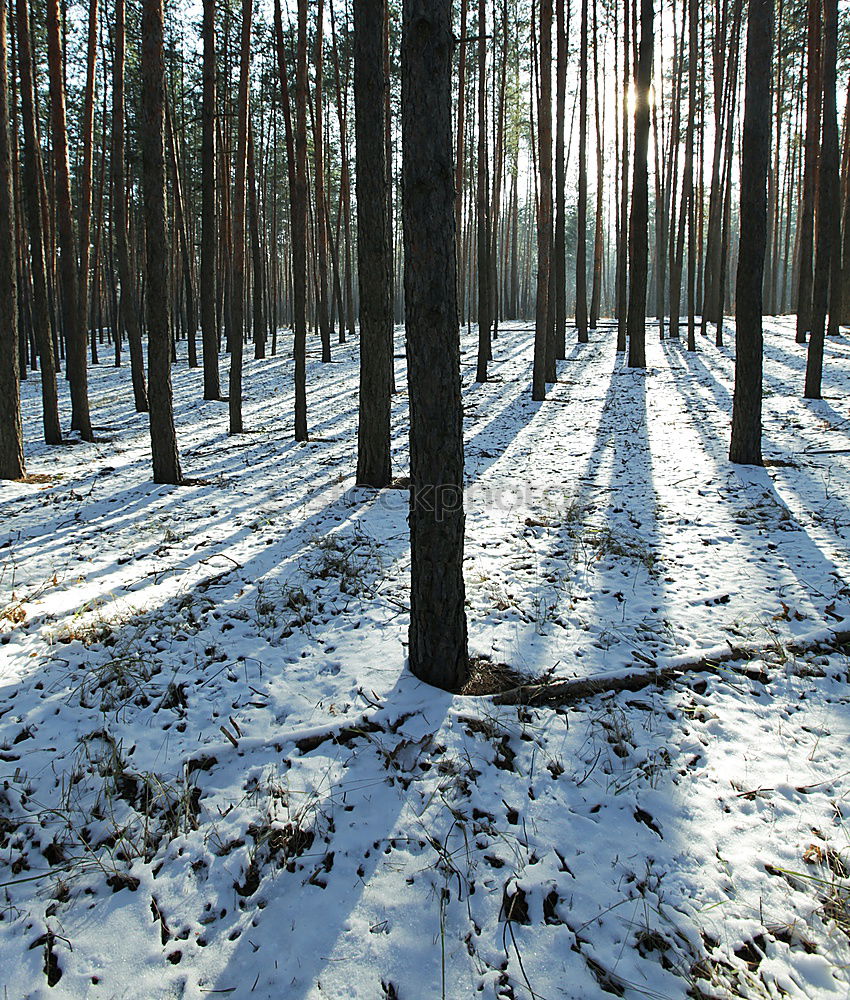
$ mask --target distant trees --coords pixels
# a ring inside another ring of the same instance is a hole
[[[749,0],[746,61],[746,74],[741,172],[741,224],[748,236],[740,248],[736,287],[736,356],[730,461],[741,464],[761,465],[762,347],[762,295],[767,234],[767,174],[769,165],[771,130],[770,99],[770,72],[773,44],[773,0]]]
[[[410,668],[419,679],[449,690],[461,687],[468,673],[467,634],[463,572],[464,527],[463,486],[463,432],[460,387],[451,106],[452,33],[450,0],[404,0],[402,46],[402,148],[405,310],[410,406],[410,463],[411,611],[409,637]]]

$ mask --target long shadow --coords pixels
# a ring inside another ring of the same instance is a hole
[[[731,415],[731,394],[699,356],[688,355],[688,368],[670,364],[675,386],[686,403],[687,420],[697,434],[706,453],[713,458],[716,470],[710,481],[720,485],[737,504],[728,512],[734,523],[717,530],[732,530],[735,544],[742,544],[751,552],[751,561],[762,567],[767,589],[776,593],[776,602],[809,596],[823,622],[825,606],[840,604],[846,589],[838,566],[827,557],[819,544],[794,517],[776,486],[767,468],[735,466],[728,462],[726,449],[729,433],[718,433],[719,414]],[[794,475],[807,480],[813,489],[823,488],[803,468],[793,468]],[[804,503],[810,491],[789,483],[789,487]],[[715,405],[708,408],[697,386],[703,387]],[[668,345],[664,349],[675,358],[679,351]]]
[[[649,434],[646,390],[651,373],[626,368],[623,358],[616,356],[608,378],[600,419],[583,466],[570,474],[562,508],[553,512],[559,527],[540,530],[541,556],[538,581],[555,581],[554,585],[539,585],[539,602],[549,602],[546,629],[550,643],[543,644],[564,664],[557,672],[582,673],[581,660],[605,658],[606,668],[613,670],[641,662],[640,656],[652,658],[670,647],[667,631],[668,601],[658,556],[660,541],[657,508],[658,499]],[[559,654],[561,634],[568,642]],[[539,670],[552,665],[538,661]]]

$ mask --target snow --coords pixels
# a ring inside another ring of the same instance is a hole
[[[99,441],[49,449],[38,442],[40,407],[37,373],[22,385],[30,482],[0,485],[0,985],[9,997],[461,998],[748,997],[838,998],[850,995],[850,879],[847,657],[832,636],[850,620],[850,471],[850,348],[844,337],[828,341],[822,402],[801,399],[805,353],[786,318],[766,321],[764,468],[734,467],[727,460],[734,350],[700,339],[696,355],[649,332],[647,371],[627,370],[607,324],[570,351],[546,403],[530,401],[532,330],[523,323],[501,328],[487,385],[473,383],[475,331],[463,335],[467,467],[466,571],[470,651],[533,677],[607,677],[716,659],[716,669],[687,670],[675,681],[552,707],[512,706],[430,690],[405,670],[409,585],[405,490],[372,491],[355,487],[357,344],[338,346],[332,365],[308,362],[309,444],[291,442],[292,361],[284,357],[245,363],[245,436],[228,437],[226,404],[200,401],[200,371],[174,367],[175,409],[186,487],[151,484],[146,417],[132,413],[129,369],[90,368],[91,401]],[[393,414],[394,474],[407,474],[405,375],[399,329]],[[730,645],[750,656],[730,661]]]

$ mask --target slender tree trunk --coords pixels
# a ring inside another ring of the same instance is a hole
[[[266,336],[263,310],[265,273],[260,234],[260,215],[257,186],[255,155],[253,132],[249,121],[247,159],[247,185],[249,232],[251,247],[253,280],[251,301],[252,305],[252,319],[254,354],[255,360],[265,359],[266,355]]]
[[[490,355],[491,316],[490,263],[490,223],[487,128],[488,124],[486,91],[487,75],[486,0],[479,0],[478,9],[478,133],[476,194],[477,232],[478,323],[478,345],[476,381],[480,383],[487,381],[487,365]]]
[[[635,140],[630,229],[630,286],[627,323],[629,346],[628,363],[630,367],[645,367],[645,328],[647,284],[648,224],[648,179],[647,162],[649,127],[649,95],[652,77],[654,33],[654,12],[652,0],[641,0],[641,33],[635,93]]]
[[[800,217],[799,259],[798,270],[796,342],[805,343],[807,334],[811,328],[812,314],[813,263],[814,245],[814,214],[817,185],[822,92],[821,57],[821,0],[808,0],[807,52],[808,60],[806,83],[806,120],[803,195]]]
[[[113,209],[113,223],[119,279],[121,287],[121,317],[127,332],[135,408],[137,412],[148,412],[149,405],[145,379],[139,304],[136,294],[136,285],[129,255],[124,136],[124,77],[125,55],[125,0],[115,0],[115,12],[112,96],[112,138],[111,161]]]
[[[360,305],[360,371],[357,482],[379,488],[389,485],[391,478],[391,447],[390,443],[392,342],[391,255],[387,192],[389,181],[384,138],[384,42],[385,0],[354,0],[354,80],[358,254],[358,281]]]
[[[180,484],[182,479],[174,425],[170,366],[171,344],[168,316],[168,244],[166,230],[164,125],[163,0],[143,0],[142,13],[141,86],[141,112],[140,131],[144,204],[146,267],[146,320],[148,339],[150,423],[154,483]]]
[[[323,90],[324,0],[317,0],[317,14],[315,48],[315,110],[313,120],[314,174],[315,194],[315,240],[317,251],[317,278],[318,284],[317,307],[317,317],[322,346],[322,362],[331,361],[329,310],[328,306],[327,213],[325,185],[323,114]]]
[[[79,260],[79,290],[78,303],[79,315],[78,324],[82,337],[87,340],[88,321],[91,209],[92,204],[94,96],[96,67],[98,18],[98,0],[90,0],[89,5],[86,73],[81,141],[83,149],[83,160],[80,193],[79,232],[80,251]]]
[[[685,188],[687,196],[688,248],[687,284],[687,350],[691,352],[696,351],[695,334],[695,321],[696,281],[698,246],[696,218],[696,197],[697,193],[691,165],[694,158],[694,134],[696,126],[697,106],[697,51],[698,47],[697,24],[697,0],[688,0],[689,38],[689,115],[686,145],[686,157]],[[703,174],[700,168],[700,180]]]
[[[187,215],[187,207],[184,202],[179,159],[173,124],[173,115],[171,109],[167,106],[165,118],[173,182],[172,186],[175,211],[175,227],[177,231],[179,251],[178,256],[181,262],[187,329],[188,353],[188,363],[190,367],[197,367],[196,340],[196,319],[195,300],[192,276],[192,247],[190,242]]]
[[[62,444],[62,434],[59,413],[55,354],[51,328],[45,245],[44,217],[41,191],[43,174],[34,95],[34,74],[30,38],[29,13],[27,0],[16,0],[16,13],[22,120],[24,138],[22,180],[23,198],[30,243],[30,273],[32,285],[31,316],[41,369],[41,385],[44,437],[46,444]]]
[[[78,307],[79,277],[72,216],[71,195],[62,46],[59,4],[58,0],[47,0],[46,10],[52,129],[56,219],[60,257],[59,268],[61,287],[62,325],[66,346],[72,409],[71,428],[78,431],[83,440],[94,441],[88,401],[86,341],[85,334],[80,325]]]
[[[296,441],[307,441],[306,380],[307,277],[307,229],[308,207],[307,178],[307,109],[308,87],[307,64],[307,0],[298,0],[294,150],[295,160],[292,214],[294,334],[294,382],[295,396],[294,435]]]
[[[549,322],[549,294],[552,233],[552,151],[551,34],[553,15],[552,0],[540,0],[540,47],[539,70],[540,83],[538,105],[538,162],[540,185],[537,219],[538,270],[537,275],[534,359],[533,370],[532,399],[538,401],[545,400],[548,355],[554,356],[554,344],[550,345]]]
[[[597,0],[593,0],[593,63],[594,85],[594,111],[596,150],[596,194],[592,288],[589,322],[590,328],[596,330],[598,322],[600,307],[603,254],[603,210],[604,174],[602,125],[600,106],[598,53],[599,33],[597,10]]]
[[[456,242],[458,253],[462,254],[462,243],[459,237],[462,232],[463,216],[464,164],[465,150],[464,146],[466,122],[465,118],[466,104],[467,30],[468,0],[460,0],[460,43],[458,47],[458,84],[455,168],[455,227],[458,238]],[[458,295],[459,301],[463,302],[464,292],[463,271],[459,261],[458,267],[459,283]]]
[[[7,57],[6,3],[0,9],[0,315],[3,319],[0,323],[0,479],[11,480],[24,478],[25,470],[19,387],[18,309],[16,263],[17,257],[16,219],[12,174],[12,152],[8,90],[9,70]]]
[[[243,433],[242,396],[242,379],[244,332],[246,213],[246,182],[248,135],[249,85],[252,0],[242,0],[242,14],[239,86],[237,116],[237,144],[235,166],[233,207],[233,246],[231,272],[232,283],[231,294],[231,341],[229,399],[230,434]]]
[[[555,200],[556,215],[552,263],[554,290],[556,357],[563,360],[566,355],[566,196],[565,131],[566,73],[569,42],[567,24],[569,14],[564,11],[570,0],[556,0],[556,125],[555,148]],[[516,186],[514,192],[516,198]]]
[[[576,322],[579,342],[584,343],[588,342],[587,285],[586,242],[587,218],[587,115],[588,93],[587,79],[588,73],[588,0],[581,0],[581,19],[579,72],[580,76],[579,119],[578,188],[577,218],[576,273]]]
[[[836,100],[837,26],[837,0],[824,0],[824,23],[822,77],[823,86],[821,155],[819,169],[815,268],[813,286],[811,324],[805,383],[805,399],[821,399],[824,339],[829,301],[829,287],[833,253],[839,250],[840,204],[838,178],[838,138]]]
[[[628,85],[630,78],[630,36],[629,20],[630,0],[623,0],[623,81],[621,131],[622,151],[621,160],[619,220],[619,235],[616,276],[616,308],[618,321],[616,351],[625,353],[627,344],[628,253],[629,247],[628,199],[629,149]]]
[[[201,238],[200,303],[205,400],[219,400],[221,396],[218,350],[219,334],[216,315],[217,285],[216,252],[216,165],[215,123],[216,107],[215,9],[215,0],[203,0],[203,22],[202,26],[203,46],[202,142],[201,159],[202,184],[201,197]]]

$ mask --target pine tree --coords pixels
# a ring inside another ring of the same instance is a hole
[[[468,673],[467,634],[463,572],[464,523],[463,492],[463,427],[460,388],[451,107],[452,38],[451,0],[404,0],[402,46],[402,151],[405,312],[409,377],[411,490],[409,519],[411,538],[411,612],[409,636],[409,661],[412,672],[424,681],[446,689],[460,688]]]
[[[770,87],[773,41],[773,0],[748,0],[748,17],[740,214],[742,230],[748,234],[740,247],[736,286],[736,359],[730,461],[740,464],[761,465],[762,345],[762,303],[764,268],[767,234],[767,174],[769,166],[771,133]]]

